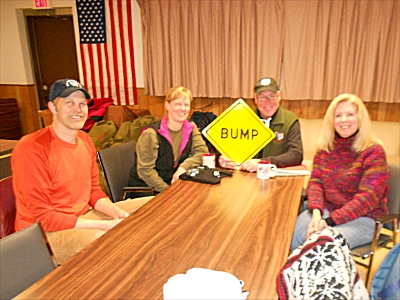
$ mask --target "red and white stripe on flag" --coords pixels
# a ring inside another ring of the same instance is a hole
[[[80,61],[83,79],[81,80],[93,98],[114,98],[114,104],[121,105],[137,104],[137,96],[134,57],[132,7],[131,0],[76,0],[78,13],[78,23],[89,9],[79,10],[79,2],[89,3],[94,2],[99,5],[104,5],[105,19],[105,30],[106,42],[100,43],[90,42],[82,43],[82,31],[80,39]]]

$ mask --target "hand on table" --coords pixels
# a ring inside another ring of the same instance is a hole
[[[242,163],[242,164],[239,169],[239,170],[251,172],[255,172],[257,171],[258,163],[261,160],[259,159],[252,159]],[[226,156],[221,155],[218,160],[219,164],[222,168],[232,169],[236,169],[237,167],[235,163],[230,159],[225,157]]]
[[[80,217],[78,217],[77,224],[76,222],[75,228],[84,229],[98,229],[107,231],[108,230],[112,228],[124,220],[123,218],[107,220],[99,220],[87,219]]]
[[[74,228],[91,229],[99,229],[107,231],[115,226],[129,216],[129,213],[119,207],[108,198],[102,198],[97,201],[94,208],[98,211],[109,216],[112,219],[108,220],[99,220],[87,219],[82,217],[78,217],[78,220]]]
[[[241,167],[240,165],[240,170],[251,172],[256,172],[257,170],[258,164],[261,159],[252,159],[242,163]]]
[[[172,184],[178,180],[180,175],[186,172],[186,170],[182,167],[178,167],[177,171],[174,173],[172,178],[171,183]]]
[[[123,219],[129,216],[129,213],[124,210],[120,208],[108,198],[102,198],[97,201],[94,207],[95,210],[103,213],[107,215],[113,219]]]
[[[116,204],[112,204],[114,205],[114,209],[111,211],[110,216],[113,219],[123,219],[129,216],[129,213],[115,205]]]
[[[230,169],[236,169],[236,166],[234,162],[230,159],[225,157],[226,156],[221,155],[218,160],[219,166],[223,168]]]

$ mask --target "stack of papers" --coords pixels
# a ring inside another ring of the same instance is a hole
[[[282,168],[277,168],[275,172],[275,176],[304,176],[311,175],[311,172],[307,170],[298,170]]]

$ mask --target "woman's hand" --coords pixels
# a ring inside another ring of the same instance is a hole
[[[230,169],[235,169],[236,167],[235,163],[230,159],[225,157],[226,156],[221,155],[218,160],[220,167]]]
[[[180,175],[186,172],[186,170],[182,167],[178,167],[177,171],[174,174],[172,178],[171,183],[172,184],[178,180]]]
[[[310,222],[308,226],[306,237],[308,239],[313,233],[323,229],[323,228],[327,227],[327,225],[325,221],[321,219],[321,214],[320,210],[316,209],[314,209],[313,212],[312,220]]]

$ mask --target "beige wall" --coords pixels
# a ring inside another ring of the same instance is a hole
[[[0,84],[13,85],[27,85],[34,84],[34,75],[33,75],[24,20],[22,13],[23,9],[34,9],[34,0],[0,0]],[[135,69],[137,86],[144,87],[143,73],[142,42],[141,28],[140,9],[136,1],[132,0],[132,5],[134,14],[133,18],[135,61]],[[47,0],[50,7],[72,7],[75,23],[75,36],[78,38],[78,25],[76,21],[76,13],[75,0]],[[79,41],[77,38],[77,45]]]

